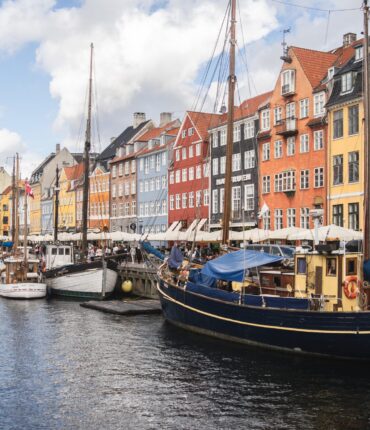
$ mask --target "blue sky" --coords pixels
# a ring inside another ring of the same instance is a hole
[[[0,142],[0,163],[4,164],[15,149],[22,151],[25,169],[29,171],[60,142],[65,145],[73,146],[82,116],[82,99],[85,93],[87,73],[88,40],[97,39],[97,69],[100,73],[99,97],[100,111],[101,147],[105,146],[111,136],[116,136],[129,124],[133,111],[145,109],[149,117],[159,117],[159,112],[169,110],[180,116],[185,109],[190,107],[215,37],[226,4],[225,0],[208,0],[207,16],[201,8],[207,1],[183,0],[141,0],[139,10],[134,0],[60,0],[53,4],[53,0],[13,0],[10,14],[8,2],[0,1],[0,130],[5,129],[20,137]],[[284,6],[269,0],[259,0],[245,6],[246,23],[244,31],[249,41],[247,45],[248,61],[257,93],[271,88],[280,66],[281,30],[289,26],[293,29],[287,38],[289,44],[321,49],[328,49],[339,45],[344,31],[361,31],[362,12],[330,13],[328,36],[325,41],[327,17],[325,13]],[[321,1],[295,0],[300,4],[325,8],[360,7],[361,1],[353,0]],[[139,25],[140,33],[132,37]],[[28,7],[34,1],[34,7]]]

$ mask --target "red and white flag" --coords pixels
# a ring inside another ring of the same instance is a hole
[[[34,198],[33,190],[32,189],[28,181],[26,181],[25,184],[25,189],[26,195],[31,196],[29,197]]]

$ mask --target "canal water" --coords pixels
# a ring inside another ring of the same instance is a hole
[[[13,301],[0,299],[0,429],[262,429],[292,429],[357,430],[370,428],[370,366],[343,362],[336,363],[235,346],[190,334],[165,323],[161,316],[120,317],[82,308],[75,302],[56,300],[42,301]]]

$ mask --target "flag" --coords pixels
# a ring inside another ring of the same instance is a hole
[[[32,189],[28,181],[26,181],[25,184],[25,189],[26,195],[31,196],[29,197],[34,198],[33,190]]]
[[[264,202],[263,206],[261,208],[260,212],[258,214],[258,218],[261,219],[269,210],[269,209],[268,205]]]

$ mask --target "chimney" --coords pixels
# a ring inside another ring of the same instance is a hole
[[[56,153],[57,155],[60,151],[60,143],[57,143],[56,146]]]
[[[115,137],[111,137],[110,139],[110,143],[111,143],[117,138]]]
[[[347,33],[343,35],[343,47],[346,47],[352,44],[352,43],[356,41],[357,37],[356,33]]]
[[[159,127],[161,127],[167,124],[172,121],[172,113],[168,112],[163,112],[161,113],[160,114],[160,122]]]
[[[140,124],[146,121],[146,117],[145,113],[139,112],[135,112],[133,115],[133,128],[137,128]]]

